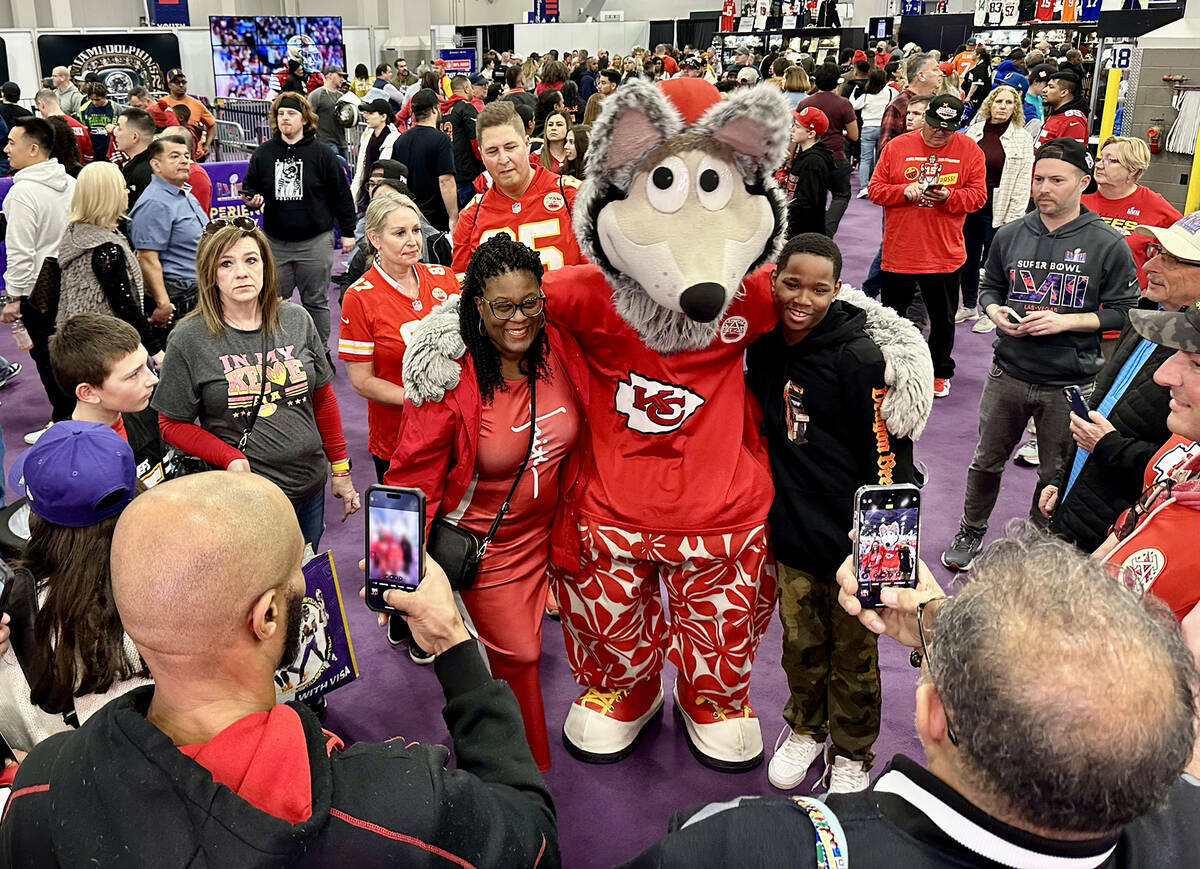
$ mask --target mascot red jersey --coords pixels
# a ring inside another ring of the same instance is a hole
[[[701,762],[719,769],[749,769],[762,761],[760,724],[748,701],[751,664],[774,607],[774,580],[768,564],[765,518],[773,496],[769,472],[754,427],[748,424],[742,362],[745,347],[775,324],[767,271],[750,272],[776,256],[783,236],[783,201],[770,175],[785,157],[791,117],[781,92],[771,88],[742,89],[723,101],[714,86],[700,79],[676,79],[658,84],[630,81],[608,98],[592,132],[585,180],[572,209],[575,234],[589,263],[545,273],[546,315],[577,338],[589,365],[586,484],[576,510],[582,557],[556,585],[569,663],[583,690],[568,712],[563,732],[565,746],[575,757],[598,764],[620,760],[631,752],[643,729],[664,705],[661,667],[668,656],[679,672],[672,691],[692,752]],[[405,364],[429,366],[419,343],[410,345]]]

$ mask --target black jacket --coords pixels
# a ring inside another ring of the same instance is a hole
[[[305,731],[311,774],[312,816],[295,825],[253,807],[185,755],[144,717],[154,687],[141,688],[109,703],[77,731],[55,735],[39,745],[20,767],[0,835],[0,865],[7,867],[276,867],[383,866],[442,867],[450,865],[552,867],[559,866],[554,806],[527,747],[517,704],[508,686],[489,677],[473,640],[440,654],[434,665],[448,702],[443,713],[454,743],[457,771],[443,769],[449,751],[439,744],[361,743],[328,754],[327,739],[316,716],[301,704],[291,704],[300,716]]]
[[[830,180],[835,169],[834,155],[823,142],[819,141],[808,150],[797,150],[789,168],[789,184],[792,188],[792,197],[788,207],[788,237],[807,232],[826,233],[826,206],[830,185]]]
[[[128,205],[125,213],[131,212],[139,197],[150,183],[153,174],[150,166],[148,149],[133,157],[120,167],[129,192]]]
[[[1072,863],[1106,869],[1145,867],[1176,869],[1193,866],[1200,849],[1200,787],[1182,778],[1172,788],[1165,806],[1130,823],[1115,836],[1074,842],[1055,841],[1024,832],[990,817],[911,759],[898,754],[870,788],[860,793],[830,795],[825,802],[845,833],[838,841],[849,857],[851,869],[972,869],[1017,865],[1038,866]],[[639,869],[700,869],[744,866],[759,869],[806,869],[823,865],[817,861],[813,826],[808,813],[786,797],[764,797],[693,807],[672,816],[666,837],[625,865]],[[1005,863],[986,858],[990,854],[1009,858]]]
[[[343,237],[352,236],[356,222],[355,206],[341,162],[328,145],[317,142],[314,133],[306,133],[295,145],[288,145],[277,132],[272,138],[258,147],[251,156],[243,185],[243,196],[263,195],[265,201],[263,207],[263,228],[267,235],[283,241],[306,241],[331,230],[336,217]]]
[[[761,404],[775,494],[769,516],[772,543],[778,561],[820,577],[832,574],[851,549],[848,533],[852,526],[852,504],[855,491],[863,485],[888,482],[880,461],[891,473],[891,483],[914,482],[911,440],[892,436],[876,413],[885,393],[885,367],[882,353],[864,331],[868,316],[859,308],[836,299],[822,321],[798,344],[786,345],[781,324],[753,343],[747,352],[747,384]],[[808,417],[803,444],[788,439],[783,392],[788,381],[803,389],[803,405]]]
[[[1168,389],[1153,382],[1153,376],[1158,367],[1176,351],[1157,345],[1106,418],[1116,428],[1101,439],[1065,498],[1061,495],[1079,448],[1073,441],[1053,483],[1059,488],[1060,498],[1049,524],[1051,532],[1088,552],[1094,551],[1106,538],[1110,528],[1120,513],[1135,502],[1142,491],[1145,466],[1153,455],[1172,436],[1166,425],[1170,397]],[[1095,410],[1110,390],[1122,366],[1143,339],[1127,324],[1113,355],[1097,376],[1089,407]]]

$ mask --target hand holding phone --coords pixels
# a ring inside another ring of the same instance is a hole
[[[1068,386],[1063,388],[1064,395],[1070,406],[1072,412],[1085,421],[1090,421],[1090,411],[1085,398],[1081,390],[1078,386]]]
[[[886,587],[915,588],[919,546],[920,490],[910,483],[878,486],[864,486],[857,491],[854,501],[854,531],[853,548],[854,570],[858,583],[857,600],[862,608],[881,608],[880,592]]]
[[[1005,314],[1010,323],[1014,325],[1020,325],[1020,324],[1024,318],[1011,309],[1009,308],[1005,308]]]
[[[384,593],[389,590],[412,592],[417,588],[424,573],[425,496],[422,490],[378,485],[367,489],[365,602],[370,609],[380,612],[400,612],[384,600]]]

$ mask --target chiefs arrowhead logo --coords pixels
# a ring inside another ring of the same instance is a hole
[[[1121,567],[1126,574],[1126,581],[1135,591],[1144,592],[1152,585],[1165,566],[1165,558],[1161,550],[1154,548],[1144,548],[1129,555],[1123,562]]]
[[[619,381],[615,395],[615,410],[625,416],[627,426],[634,431],[650,434],[662,434],[676,430],[705,402],[704,398],[680,386],[647,378],[630,371],[628,380]]]

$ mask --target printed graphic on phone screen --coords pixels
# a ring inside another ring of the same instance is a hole
[[[884,586],[913,586],[917,560],[919,512],[915,496],[889,494],[895,507],[885,508],[878,501],[874,504],[860,503],[857,562],[858,566],[858,598],[863,607],[879,607],[879,594]]]
[[[371,492],[368,577],[373,587],[414,589],[418,584],[420,577],[419,527],[420,515],[416,510],[397,509],[394,503],[390,503],[383,492]]]

